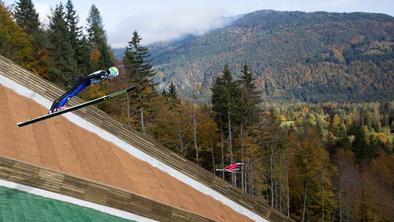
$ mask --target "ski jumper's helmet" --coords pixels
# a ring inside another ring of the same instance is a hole
[[[115,67],[111,67],[108,69],[110,78],[116,78],[119,74],[119,70]]]

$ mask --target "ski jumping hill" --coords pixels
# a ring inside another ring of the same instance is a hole
[[[41,214],[49,221],[71,221],[75,217],[85,221],[242,221],[290,221],[290,219],[268,206],[265,202],[256,199],[219,178],[136,131],[126,128],[95,107],[89,107],[20,128],[15,123],[45,114],[52,101],[64,92],[49,82],[20,67],[4,57],[0,57],[0,196],[0,218],[4,218],[8,221],[43,221],[36,215]],[[82,103],[81,99],[76,98],[69,102],[71,106]]]

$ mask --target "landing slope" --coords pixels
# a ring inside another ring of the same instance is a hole
[[[7,198],[0,198],[0,213],[2,221],[34,222],[51,221],[74,221],[77,219],[81,221],[90,221],[113,222],[137,222],[133,219],[132,221],[105,214],[95,210],[60,201],[47,198],[21,191],[0,186],[0,194],[2,197],[6,196]]]
[[[10,61],[0,56],[0,101],[2,105],[0,109],[0,155],[31,163],[126,190],[169,205],[190,211],[205,217],[220,221],[236,220],[243,221],[258,220],[287,221],[287,218],[271,208],[265,203],[237,189],[194,164],[184,159],[152,140],[131,129],[127,129],[104,113],[93,107],[86,108],[32,125],[17,129],[16,123],[46,113],[51,101],[64,92],[52,84],[19,67]],[[76,98],[70,104],[82,103],[80,99]]]
[[[122,150],[113,144],[75,125],[63,117],[55,118],[23,128],[18,128],[15,123],[23,119],[27,119],[48,112],[45,108],[5,87],[0,85],[0,103],[3,104],[0,109],[0,155],[20,160],[96,181],[131,191],[161,202],[204,215],[215,220],[222,221],[234,220],[239,221],[250,221],[249,219],[235,212],[228,207],[210,197],[200,193],[191,187],[173,178],[169,175],[136,158]]]

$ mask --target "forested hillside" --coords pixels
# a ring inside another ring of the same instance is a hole
[[[394,26],[394,17],[382,14],[360,13],[336,13],[318,12],[314,13],[294,12],[258,11],[243,16],[231,25],[198,37],[190,37],[169,43],[162,43],[150,46],[154,63],[160,72],[158,79],[168,84],[172,81],[178,86],[182,94],[190,97],[192,89],[196,87],[196,82],[201,84],[207,99],[212,81],[220,72],[224,64],[228,64],[230,68],[237,76],[243,63],[247,62],[258,77],[256,81],[264,99],[287,100],[297,100],[313,102],[334,100],[340,101],[389,100],[394,98]]]
[[[120,70],[120,77],[112,81],[90,86],[79,96],[89,100],[134,84],[137,88],[126,97],[121,97],[99,104],[98,107],[126,126],[139,130],[180,155],[194,162],[257,198],[264,199],[272,207],[298,221],[394,221],[394,157],[393,153],[394,135],[394,60],[393,56],[394,36],[393,18],[387,15],[358,13],[346,14],[261,11],[249,14],[229,26],[200,37],[190,36],[180,41],[143,47],[143,37],[134,31],[125,51],[120,52],[125,59],[117,61],[112,56],[98,8],[92,4],[86,28],[77,26],[79,17],[70,0],[64,5],[58,3],[49,17],[50,25],[45,28],[38,22],[38,15],[31,0],[20,0],[12,9],[0,1],[0,53],[39,75],[65,88],[70,88],[77,77],[116,64]],[[216,170],[235,162],[242,162],[242,175]],[[158,88],[152,77],[157,73],[169,86]],[[281,101],[288,99],[314,101],[335,100],[327,102],[314,103]],[[361,102],[336,102],[339,100],[356,100]],[[186,99],[179,96],[180,92],[190,97]],[[159,70],[152,68],[152,58]],[[389,100],[369,102],[367,100]]]

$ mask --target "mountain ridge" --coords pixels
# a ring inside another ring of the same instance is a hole
[[[163,87],[171,82],[176,84],[181,95],[185,97],[191,97],[193,89],[201,87],[201,96],[209,101],[209,88],[214,79],[219,75],[225,64],[229,64],[230,68],[235,76],[239,75],[242,64],[247,61],[256,75],[257,84],[265,100],[292,100],[312,102],[329,101],[347,101],[390,100],[394,99],[394,31],[394,18],[386,14],[357,12],[351,13],[307,12],[281,12],[270,10],[262,10],[243,15],[231,24],[200,36],[193,36],[161,45],[151,45],[150,48],[154,64],[158,71],[157,80]]]

